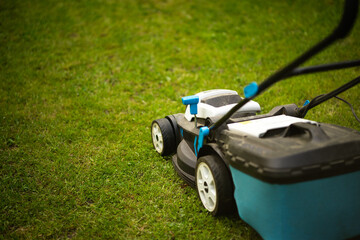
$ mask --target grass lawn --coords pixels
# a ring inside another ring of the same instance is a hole
[[[117,0],[47,0],[2,0],[0,4],[0,238],[51,239],[73,238],[78,239],[108,238],[135,239],[261,239],[254,230],[235,216],[214,218],[204,210],[194,190],[185,184],[176,174],[170,161],[157,155],[151,143],[150,128],[152,120],[183,111],[181,97],[205,90],[219,88],[238,90],[242,94],[242,88],[252,81],[260,82],[277,69],[301,53],[331,31],[340,19],[343,2],[335,0],[307,1],[254,1]],[[360,68],[292,78],[276,85],[256,99],[265,113],[280,104],[295,103],[301,106],[304,101],[331,90],[358,76]],[[333,99],[309,112],[307,119],[343,125],[360,130],[360,126],[353,116],[349,107],[340,101]],[[334,45],[307,64],[315,64],[360,58],[360,24],[358,20],[349,38]],[[356,112],[360,116],[360,87],[356,87],[340,95],[353,104]]]

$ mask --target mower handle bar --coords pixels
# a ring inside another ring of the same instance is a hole
[[[301,68],[296,68],[338,40],[346,37],[354,26],[358,11],[358,0],[346,0],[344,6],[342,17],[338,25],[333,31],[333,32],[290,63],[267,78],[258,87],[258,91],[252,96],[242,100],[231,109],[221,118],[208,128],[211,130],[215,130],[225,122],[239,109],[251,100],[259,95],[272,85],[280,81],[290,77],[302,74],[309,73],[333,70],[357,66],[360,66],[360,60],[328,64]]]
[[[310,101],[310,103],[300,108],[299,109],[298,111],[299,117],[305,117],[306,113],[311,109],[325,101],[326,101],[351,88],[360,83],[360,77],[358,77],[354,79],[329,93],[321,95],[317,97]]]

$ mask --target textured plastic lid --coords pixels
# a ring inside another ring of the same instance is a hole
[[[309,180],[337,175],[360,170],[360,133],[355,130],[328,124],[321,124],[315,125],[310,123],[298,122],[285,127],[270,129],[266,132],[259,129],[245,131],[229,127],[229,129],[221,131],[219,143],[230,165],[241,171],[264,181],[275,183],[290,183]],[[254,137],[257,135],[262,135],[262,137]]]

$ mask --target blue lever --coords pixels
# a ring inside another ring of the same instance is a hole
[[[190,96],[184,97],[182,99],[182,103],[185,105],[190,105],[190,113],[194,115],[198,114],[197,113],[197,105],[199,102],[199,96],[195,95]]]
[[[197,149],[198,153],[199,151],[203,145],[204,139],[207,135],[208,136],[210,131],[208,127],[204,126],[205,127],[201,127],[199,131],[198,147]]]

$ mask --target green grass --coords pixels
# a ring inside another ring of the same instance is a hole
[[[0,238],[51,239],[71,238],[169,239],[260,239],[255,231],[236,217],[213,218],[204,210],[194,191],[177,176],[170,161],[162,158],[153,150],[150,134],[151,120],[184,111],[180,98],[204,90],[218,88],[234,89],[241,93],[244,86],[253,81],[259,82],[312,45],[332,30],[340,18],[342,3],[334,0],[311,1],[204,1],[166,0],[162,1],[122,0],[50,1],[6,0],[0,2]],[[279,83],[257,99],[265,113],[280,104],[295,103],[300,105],[306,100],[329,91],[359,75],[359,67],[346,70],[298,77]],[[313,64],[360,58],[360,24],[358,20],[354,30],[348,38],[332,46],[308,63]],[[310,111],[306,118],[342,125],[360,130],[359,126],[346,105],[335,99]],[[360,90],[358,86],[340,95],[352,103],[359,116]]]

